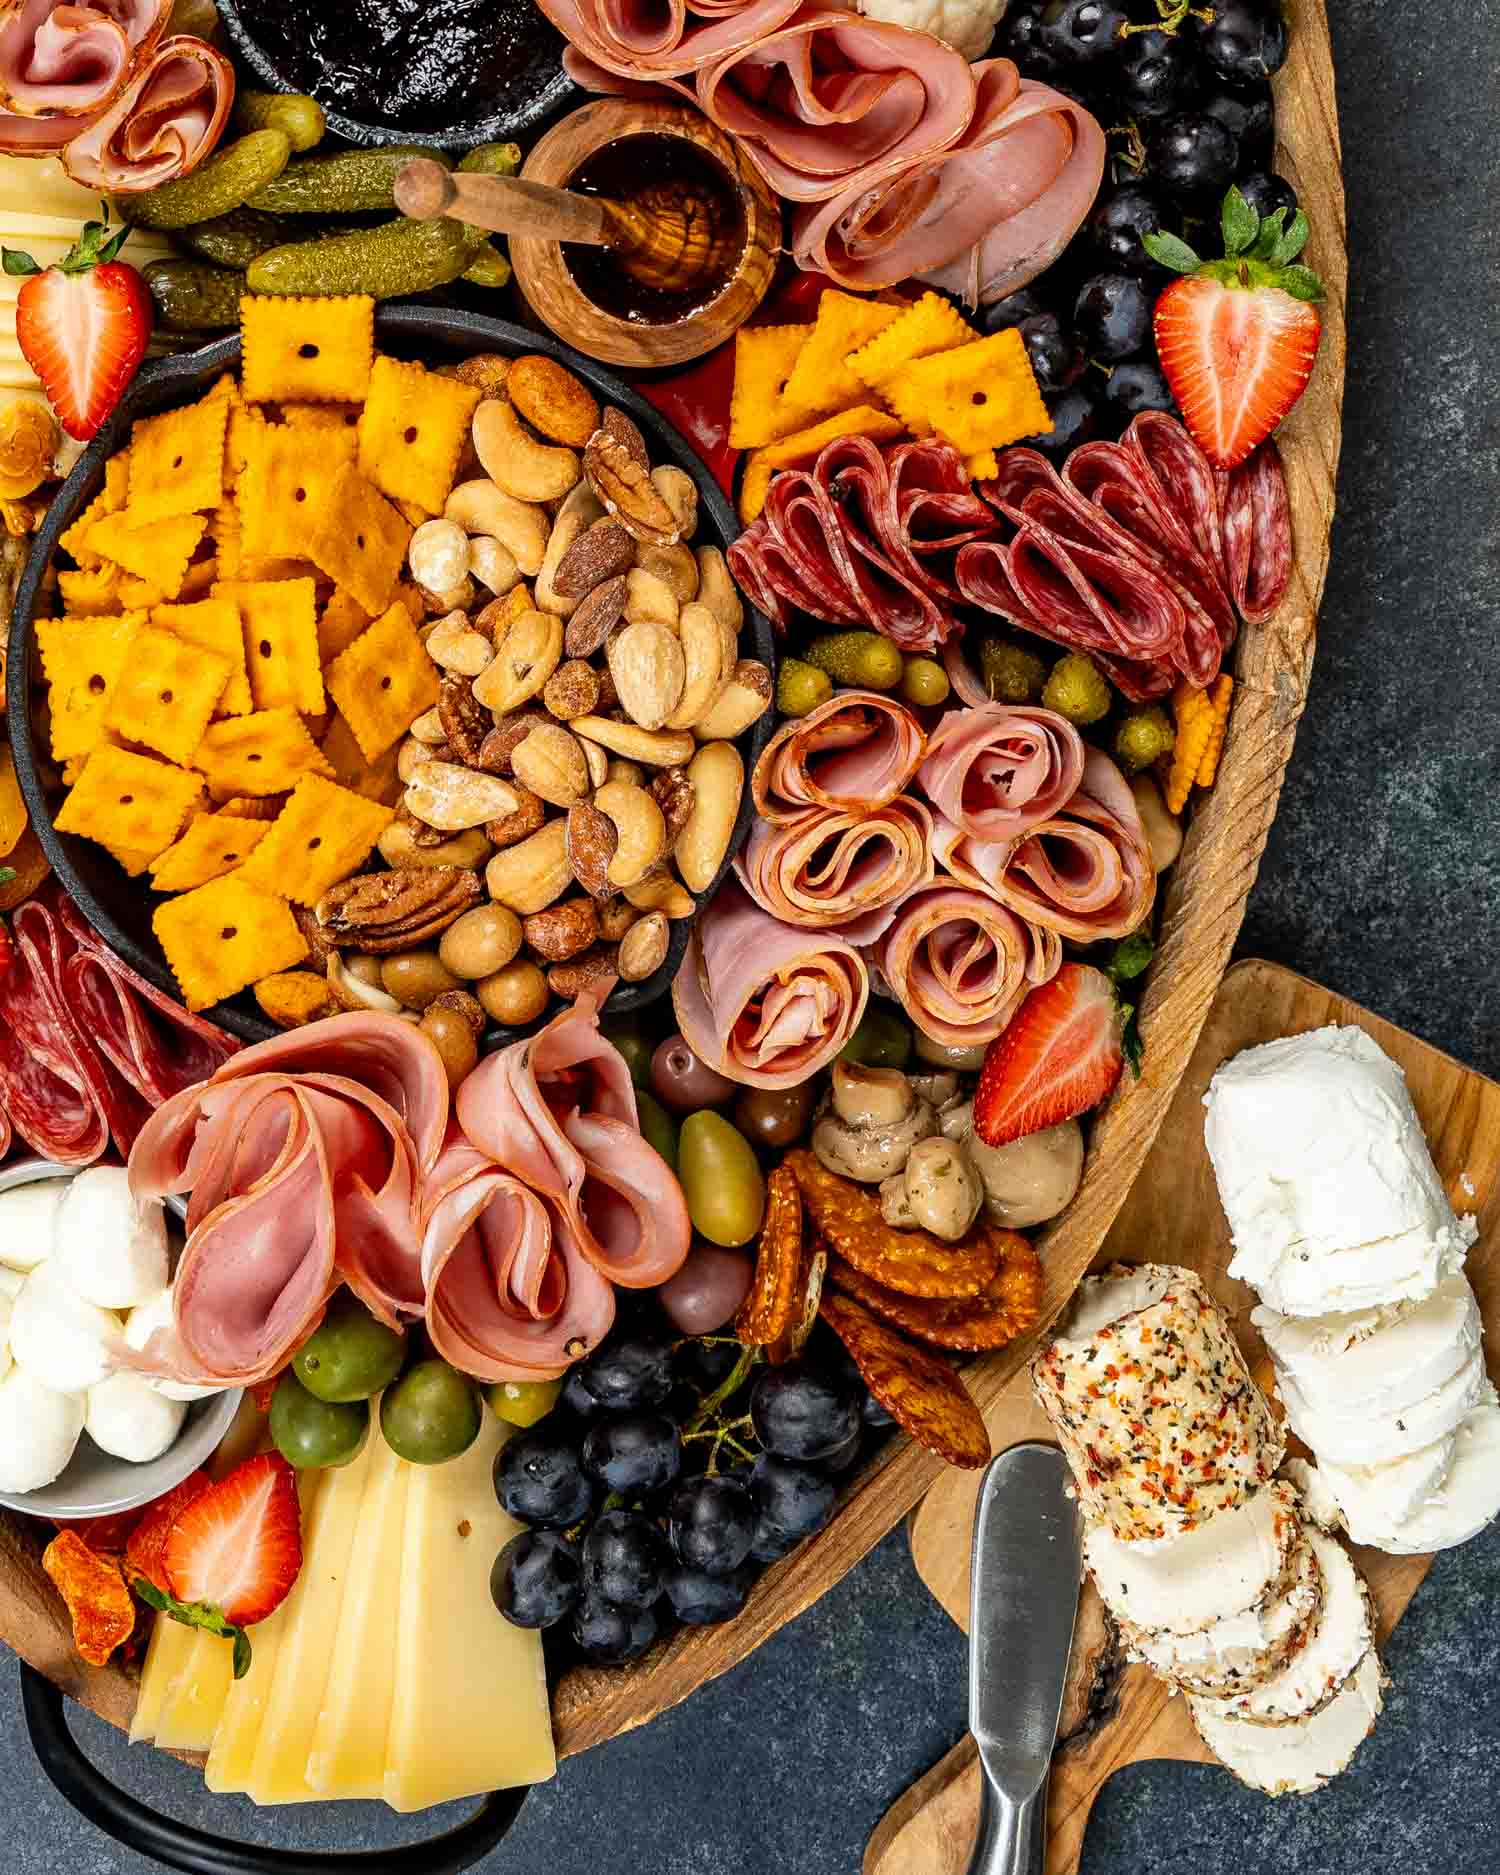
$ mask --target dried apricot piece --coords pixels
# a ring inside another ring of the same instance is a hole
[[[135,1605],[117,1560],[95,1553],[76,1530],[64,1529],[50,1542],[42,1558],[43,1568],[66,1602],[72,1622],[75,1646],[81,1658],[92,1666],[106,1666],[113,1652],[132,1635],[136,1616]]]
[[[990,1438],[984,1420],[956,1371],[937,1354],[912,1344],[848,1296],[824,1294],[819,1313],[843,1343],[873,1395],[917,1442],[954,1466],[973,1469],[986,1465],[991,1455]]]

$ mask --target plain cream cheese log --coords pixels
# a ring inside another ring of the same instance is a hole
[[[1355,1473],[1334,1472],[1329,1480],[1339,1499],[1352,1539],[1393,1553],[1421,1554],[1453,1547],[1472,1538],[1500,1512],[1500,1403],[1492,1386],[1459,1426],[1444,1475],[1421,1501],[1398,1518],[1389,1514],[1390,1497],[1380,1471]]]
[[[1383,1675],[1372,1647],[1337,1696],[1312,1717],[1281,1726],[1254,1725],[1226,1716],[1224,1701],[1194,1697],[1188,1701],[1193,1720],[1204,1742],[1236,1777],[1251,1787],[1273,1796],[1316,1791],[1345,1769],[1372,1728],[1383,1706]]]
[[[1210,1629],[1223,1619],[1263,1605],[1288,1580],[1301,1536],[1294,1492],[1286,1484],[1274,1484],[1233,1509],[1215,1515],[1169,1543],[1151,1544],[1120,1540],[1101,1524],[1090,1524],[1085,1536],[1084,1558],[1104,1602],[1119,1619],[1146,1633],[1184,1635]]]
[[[1349,1556],[1336,1539],[1310,1525],[1303,1526],[1317,1555],[1323,1579],[1323,1597],[1318,1617],[1304,1645],[1271,1679],[1224,1701],[1226,1713],[1240,1720],[1269,1726],[1307,1717],[1328,1703],[1355,1671],[1373,1644],[1373,1616],[1369,1593]]]
[[[1427,1295],[1458,1262],[1477,1232],[1472,1218],[1457,1219],[1441,1185],[1401,1071],[1361,1029],[1329,1027],[1244,1050],[1216,1072],[1206,1097],[1205,1138],[1236,1250],[1228,1273],[1255,1286],[1264,1302],[1286,1315],[1315,1315]]]

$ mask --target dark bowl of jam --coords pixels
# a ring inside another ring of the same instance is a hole
[[[562,69],[563,38],[530,0],[354,0],[308,5],[306,0],[219,0],[218,11],[238,55],[265,88],[311,94],[323,106],[330,131],[357,145],[408,144],[453,148],[506,139],[541,122],[567,101],[574,88]]]

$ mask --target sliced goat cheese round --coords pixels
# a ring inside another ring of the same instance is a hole
[[[1482,1321],[1473,1289],[1461,1270],[1445,1278],[1428,1297],[1390,1308],[1323,1317],[1289,1317],[1262,1306],[1252,1311],[1251,1321],[1261,1331],[1277,1367],[1290,1376],[1303,1398],[1314,1408],[1352,1415],[1367,1409],[1389,1418],[1425,1399],[1463,1368],[1482,1341]]]
[[[12,1308],[10,1343],[14,1359],[41,1385],[63,1393],[82,1393],[105,1378],[113,1366],[112,1350],[121,1333],[117,1316],[78,1297],[49,1260],[30,1273]]]
[[[1034,1359],[1031,1372],[1036,1393],[1067,1456],[1083,1510],[1128,1543],[1173,1539],[1252,1496],[1272,1479],[1284,1453],[1284,1435],[1250,1374],[1227,1318],[1196,1272],[1165,1265],[1116,1265],[1085,1284],[1073,1318]]]
[[[1473,1218],[1456,1219],[1437,1173],[1401,1071],[1371,1038],[1355,1027],[1327,1027],[1243,1051],[1217,1071],[1206,1096],[1205,1138],[1236,1250],[1228,1273],[1256,1287],[1264,1303],[1287,1315],[1319,1315],[1426,1295],[1458,1264],[1477,1233]]]
[[[167,1287],[147,1302],[131,1309],[126,1319],[124,1337],[126,1346],[136,1352],[143,1352],[155,1333],[175,1334],[173,1291]],[[189,1403],[209,1396],[228,1388],[196,1385],[151,1376],[148,1383],[166,1399]]]
[[[1343,1520],[1338,1500],[1316,1463],[1299,1457],[1290,1457],[1283,1462],[1281,1476],[1298,1490],[1304,1516],[1324,1532],[1335,1533],[1342,1527]]]
[[[1319,1473],[1339,1507],[1341,1520],[1355,1542],[1373,1543],[1372,1530],[1389,1531],[1416,1514],[1422,1506],[1442,1489],[1452,1465],[1459,1434],[1458,1425],[1441,1438],[1397,1460],[1375,1466],[1341,1465],[1325,1457],[1319,1459]]]
[[[124,1371],[112,1374],[87,1391],[85,1429],[96,1445],[114,1457],[137,1463],[145,1463],[163,1454],[178,1437],[187,1409],[186,1404],[168,1399],[137,1375]]]
[[[81,1171],[70,1183],[57,1216],[54,1262],[79,1297],[102,1308],[123,1309],[148,1301],[166,1286],[169,1274],[165,1212],[159,1200],[142,1200],[131,1195],[126,1168],[95,1166]]]
[[[26,1279],[26,1273],[0,1263],[0,1296],[13,1300],[19,1293]]]
[[[54,1247],[54,1226],[69,1180],[51,1179],[13,1187],[0,1195],[0,1262],[14,1270],[28,1272],[52,1255]]]
[[[1391,1414],[1370,1409],[1346,1411],[1311,1404],[1290,1374],[1278,1373],[1277,1391],[1285,1406],[1289,1425],[1320,1459],[1343,1465],[1379,1466],[1405,1457],[1452,1433],[1483,1395],[1487,1382],[1482,1346],[1473,1346],[1462,1363],[1442,1384],[1422,1399]]]
[[[82,1394],[59,1392],[41,1384],[27,1369],[16,1365],[0,1381],[0,1491],[19,1494],[38,1490],[53,1482],[69,1464],[84,1426],[85,1406]]]
[[[1393,1553],[1420,1554],[1451,1548],[1472,1538],[1500,1513],[1500,1400],[1491,1386],[1479,1403],[1470,1410],[1455,1435],[1448,1469],[1423,1500],[1399,1518],[1390,1517],[1377,1487],[1341,1500],[1352,1539]],[[1379,1472],[1360,1474],[1361,1479],[1379,1479]],[[1337,1474],[1341,1488],[1346,1474]]]
[[[1336,1697],[1316,1713],[1292,1723],[1274,1726],[1250,1724],[1227,1715],[1221,1699],[1189,1698],[1189,1708],[1200,1736],[1224,1765],[1246,1785],[1272,1796],[1316,1791],[1345,1769],[1373,1726],[1383,1706],[1383,1676],[1376,1653],[1371,1647]]]
[[[1301,1531],[1287,1586],[1256,1607],[1222,1617],[1207,1628],[1188,1635],[1148,1635],[1121,1621],[1121,1631],[1130,1659],[1144,1662],[1181,1691],[1216,1696],[1261,1684],[1273,1677],[1303,1645],[1320,1612],[1323,1594],[1322,1570],[1314,1546]]]
[[[0,1294],[0,1379],[9,1372],[13,1364],[13,1357],[10,1346],[10,1326],[13,1304],[9,1294]]]
[[[1323,1574],[1323,1596],[1318,1618],[1305,1643],[1276,1674],[1263,1683],[1227,1698],[1224,1703],[1225,1713],[1234,1718],[1263,1725],[1276,1725],[1310,1716],[1330,1701],[1359,1665],[1373,1643],[1373,1614],[1368,1590],[1347,1553],[1336,1539],[1310,1525],[1304,1525]]]
[[[1210,1629],[1225,1618],[1263,1606],[1289,1585],[1302,1539],[1294,1492],[1286,1484],[1274,1484],[1235,1508],[1213,1516],[1170,1543],[1160,1545],[1121,1541],[1102,1525],[1090,1524],[1084,1539],[1084,1558],[1103,1600],[1117,1619],[1141,1635],[1188,1635]]]

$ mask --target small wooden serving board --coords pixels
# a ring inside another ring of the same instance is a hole
[[[1331,1023],[1360,1025],[1402,1066],[1436,1162],[1456,1209],[1477,1214],[1480,1235],[1466,1265],[1484,1317],[1491,1379],[1500,1371],[1500,1086],[1351,1002],[1277,965],[1251,959],[1227,972],[1155,1144],[1097,1259],[1173,1263],[1195,1268],[1228,1311],[1258,1379],[1268,1387],[1272,1373],[1263,1343],[1248,1319],[1255,1294],[1225,1274],[1232,1249],[1203,1140],[1202,1097],[1217,1066],[1244,1047]],[[1191,1724],[1186,1706],[1142,1665],[1122,1667],[1105,1637],[1108,1627],[1091,1585],[1085,1587],[1050,1789],[1046,1875],[1075,1875],[1093,1799],[1113,1771],[1132,1762],[1160,1759],[1214,1762]],[[968,1736],[894,1804],[870,1838],[863,1875],[963,1875],[978,1820],[979,1774],[972,1737]],[[972,1527],[980,1474],[948,1471],[910,1518],[913,1557],[923,1581],[960,1626],[967,1628]],[[1355,1557],[1373,1592],[1382,1641],[1394,1627],[1433,1560],[1356,1548]],[[1026,1438],[1053,1438],[1023,1370],[985,1413],[996,1452]]]

